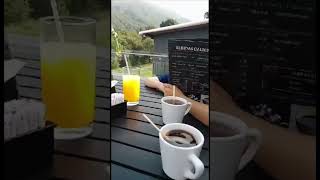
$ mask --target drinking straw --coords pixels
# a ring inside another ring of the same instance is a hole
[[[154,127],[160,132],[160,130],[148,117],[144,114],[143,113],[144,118],[148,120],[150,124]],[[161,132],[162,137],[167,140],[170,141],[172,141],[170,138],[162,133]]]
[[[154,127],[160,132],[160,130],[148,117],[144,114],[143,113],[144,118],[148,120],[150,124]]]
[[[173,85],[173,97],[175,97],[175,85]]]
[[[125,53],[124,56],[127,70],[128,71],[128,75],[130,75],[130,71],[127,59]]]
[[[52,12],[53,10],[53,15],[55,20],[56,28],[60,42],[63,43],[64,43],[64,35],[61,23],[59,19],[59,14],[58,12],[56,0],[50,0],[51,4]]]
[[[175,85],[173,85],[173,95],[174,99],[173,100],[175,105]]]

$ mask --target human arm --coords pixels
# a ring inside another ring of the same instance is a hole
[[[283,128],[271,124],[240,109],[232,99],[232,97],[217,84],[213,82],[211,82],[212,87],[210,89],[210,106],[211,110],[218,111],[232,115],[239,118],[247,124],[251,128],[255,128],[261,131],[263,139],[262,145],[257,153],[255,160],[264,170],[277,179],[282,180],[300,180],[304,179],[315,180],[316,170],[316,146],[315,137],[302,134],[298,132],[293,132]]]
[[[209,126],[209,109],[208,105],[201,103],[185,96],[179,88],[175,87],[176,92],[175,95],[184,99],[192,103],[192,106],[190,110],[190,113],[197,119],[202,123],[207,126]],[[172,85],[168,84],[164,84],[164,91],[163,91],[165,96],[172,96],[173,94],[173,89]]]
[[[194,117],[207,126],[209,126],[209,109],[208,105],[195,101],[185,96],[180,89],[176,87],[176,96],[186,99],[187,101],[192,103],[192,108],[191,106],[190,112]],[[149,78],[144,79],[144,83],[147,87],[154,88],[164,93],[165,96],[172,96],[173,94],[173,90],[172,85],[160,82],[158,77],[153,77]]]
[[[159,91],[164,92],[164,89],[162,81],[161,83],[158,77],[148,77],[150,78],[145,78],[144,81],[144,83],[147,87],[157,89]]]

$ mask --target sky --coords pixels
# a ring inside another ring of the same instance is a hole
[[[204,13],[208,11],[209,7],[208,3],[209,4],[208,0],[143,0],[145,1],[163,8],[169,9],[172,11],[174,11],[181,16],[186,18],[192,21],[203,20],[204,18]]]

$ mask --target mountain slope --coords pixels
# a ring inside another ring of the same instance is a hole
[[[112,0],[112,24],[115,30],[136,31],[144,30],[147,27],[159,27],[160,23],[168,18],[172,18],[180,23],[189,21],[189,20],[178,15],[174,12],[164,9],[162,9],[154,5],[145,2],[141,0]]]

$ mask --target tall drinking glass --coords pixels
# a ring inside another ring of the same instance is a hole
[[[139,104],[140,94],[140,68],[136,67],[137,68],[130,68],[130,74],[128,73],[127,68],[123,68],[123,77],[122,75],[123,81],[123,90],[124,98],[127,102],[127,106],[131,106]]]
[[[41,58],[42,99],[47,108],[46,115],[47,120],[51,121],[57,124],[55,131],[55,139],[75,139],[89,135],[92,131],[91,124],[94,118],[95,112],[95,88],[96,54],[96,48],[95,44],[96,38],[96,21],[90,18],[70,17],[60,17],[64,37],[63,41],[59,38],[55,24],[54,17],[45,17],[40,19],[41,29],[41,44],[40,48]]]

